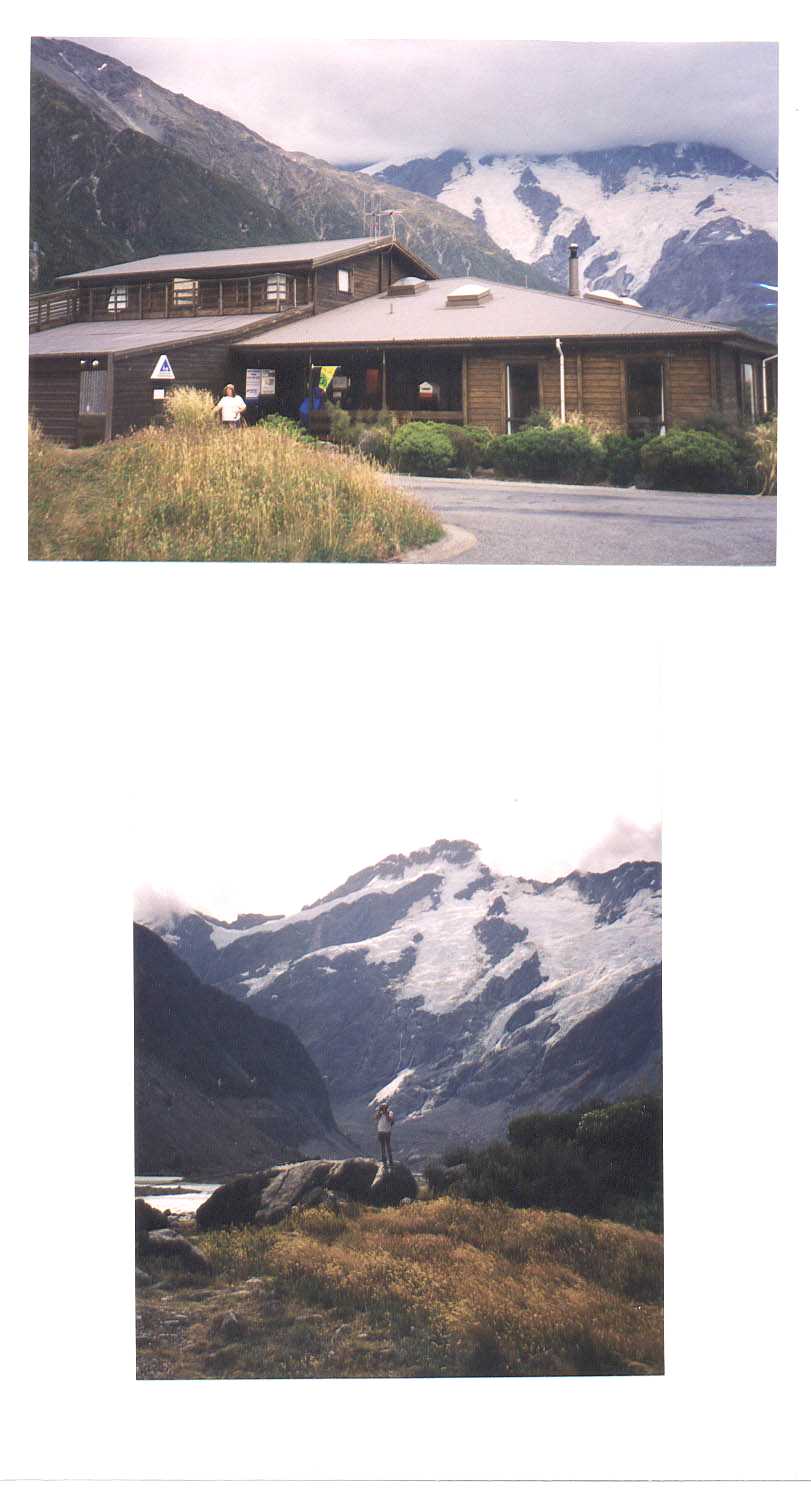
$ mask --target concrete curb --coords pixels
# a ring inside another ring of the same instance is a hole
[[[443,537],[437,542],[422,548],[413,549],[389,559],[390,563],[442,563],[447,562],[477,545],[477,538],[473,533],[451,524],[445,524],[443,528]]]

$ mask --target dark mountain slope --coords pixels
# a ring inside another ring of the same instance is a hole
[[[135,132],[247,192],[266,214],[280,216],[286,226],[264,236],[266,243],[362,236],[364,200],[376,187],[367,175],[343,171],[305,154],[285,152],[239,122],[163,88],[117,60],[72,42],[34,37],[32,45],[32,69],[70,94],[79,106],[114,133]],[[385,207],[398,210],[397,236],[442,275],[474,274],[524,285],[527,268],[502,249],[472,220],[431,198],[397,188],[386,189]],[[200,242],[168,245],[156,232],[138,250],[138,255],[196,248]],[[125,163],[121,163],[121,193],[131,193],[134,208],[151,189],[139,181],[132,192]],[[73,179],[61,171],[55,174],[59,192],[66,195]],[[119,256],[112,246],[109,254],[94,256],[88,264],[114,263]],[[208,237],[211,228],[204,213],[199,222],[209,247],[215,248],[221,243]],[[95,171],[90,160],[84,165],[74,163],[74,177]],[[552,286],[540,273],[530,272],[530,285]],[[261,238],[234,235],[231,243],[262,243]],[[72,230],[72,204],[65,196],[66,227]],[[38,148],[47,160],[53,139],[45,137]]]
[[[31,238],[39,245],[37,287],[48,288],[59,275],[100,264],[113,263],[155,253],[261,244],[293,238],[294,228],[272,204],[261,201],[236,182],[223,178],[134,129],[116,129],[50,79],[35,72],[32,79],[31,146]]]
[[[201,982],[164,942],[147,928],[134,926],[136,1105],[136,1172],[181,1170],[186,1173],[214,1175],[260,1167],[301,1154],[344,1154],[351,1148],[338,1134],[324,1082],[306,1050],[286,1025],[256,1016],[249,1008]]]

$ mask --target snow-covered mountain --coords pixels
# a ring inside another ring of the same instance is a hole
[[[496,874],[483,864],[475,844],[443,840],[422,851],[388,857],[294,916],[224,924],[198,913],[166,918],[158,925],[163,935],[202,978],[239,997],[261,1015],[286,1022],[308,1049],[322,1074],[341,1128],[369,1147],[371,1102],[386,1096],[394,1104],[400,1152],[418,1157],[462,1138],[484,1140],[499,1134],[510,1116],[534,1109],[562,1109],[596,1096],[611,1099],[659,1087],[661,1059],[660,988],[660,864],[632,862],[604,874],[573,874],[550,883]]]
[[[578,243],[584,289],[607,289],[632,296],[653,310],[772,329],[776,326],[775,293],[777,266],[777,178],[729,150],[700,143],[665,143],[559,155],[478,155],[453,149],[433,158],[375,162],[364,170],[387,183],[429,195],[473,219],[498,244],[565,287],[568,244]]]

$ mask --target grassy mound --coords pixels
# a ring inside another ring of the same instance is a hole
[[[195,1237],[215,1269],[206,1285],[175,1271],[174,1291],[167,1299],[167,1283],[138,1294],[143,1326],[151,1335],[141,1342],[140,1371],[147,1378],[190,1378],[227,1373],[237,1378],[387,1376],[652,1374],[662,1372],[662,1246],[660,1236],[572,1215],[475,1204],[447,1198],[387,1211],[357,1207],[337,1218],[328,1208],[300,1212],[278,1229],[225,1229]],[[228,1309],[237,1309],[242,1329],[224,1348],[216,1330]],[[161,1338],[160,1319],[166,1319],[166,1336]],[[178,1339],[178,1317],[187,1331]]]
[[[221,431],[210,418],[204,427],[191,420],[165,428],[148,428],[111,443],[73,452],[46,441],[35,431],[30,444],[30,510],[29,553],[32,559],[199,561],[379,561],[440,538],[442,526],[428,509],[387,484],[370,462],[302,442],[283,431],[260,426],[235,433]]]

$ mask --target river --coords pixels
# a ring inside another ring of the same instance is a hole
[[[135,1196],[144,1198],[146,1202],[158,1209],[165,1210],[175,1214],[193,1214],[221,1183],[203,1183],[179,1177],[155,1176],[135,1176]]]

